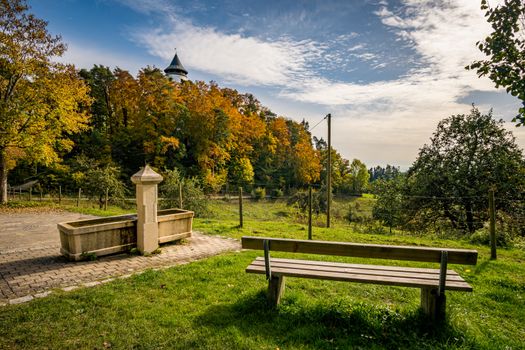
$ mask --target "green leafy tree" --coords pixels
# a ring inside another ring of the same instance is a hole
[[[367,188],[370,175],[365,164],[358,159],[354,159],[349,167],[348,174],[347,178],[350,185],[351,190],[353,194],[362,194]]]
[[[88,95],[88,88],[80,78],[73,67],[56,63],[52,59],[63,54],[66,48],[59,36],[51,36],[46,29],[48,23],[28,13],[28,7],[24,0],[0,0],[0,202],[7,203],[7,183],[8,173],[16,164],[17,160],[23,159],[29,162],[48,165],[58,161],[61,155],[72,149],[73,143],[69,136],[87,128],[88,116],[86,111],[91,101]]]
[[[253,182],[254,174],[253,168],[249,158],[244,157],[240,159],[234,159],[230,164],[229,177],[232,182],[236,184],[250,184]]]
[[[370,178],[370,182],[374,182],[376,180],[380,179],[384,180],[388,180],[396,178],[400,173],[400,168],[397,166],[395,166],[387,164],[384,168],[378,165],[378,166],[369,169]]]
[[[519,98],[523,103],[523,107],[520,108],[518,114],[514,119],[520,125],[525,124],[525,2],[522,0],[506,0],[501,4],[495,7],[489,7],[487,0],[481,0],[481,9],[486,11],[487,20],[493,28],[493,32],[483,40],[476,43],[480,51],[489,57],[489,59],[477,61],[466,67],[468,69],[476,70],[479,76],[488,76],[496,85],[496,87],[504,87],[508,93]]]
[[[106,193],[112,202],[119,203],[125,198],[126,192],[125,184],[120,179],[121,172],[119,167],[112,165],[90,167],[81,178],[80,184],[90,198],[99,200],[98,201],[100,209],[103,207],[105,201]]]
[[[90,88],[90,94],[93,98],[93,102],[91,106],[91,124],[94,130],[96,130],[106,135],[112,134],[116,126],[112,120],[113,112],[113,108],[111,102],[111,93],[110,88],[115,79],[113,74],[108,67],[100,65],[95,65],[89,71],[85,69],[80,70],[79,74],[86,82]]]
[[[176,208],[180,207],[179,196],[179,190],[182,189],[182,205],[184,209],[195,211],[195,215],[200,216],[207,214],[210,211],[202,187],[195,178],[184,178],[176,168],[172,170],[167,170],[164,174],[164,179],[160,186],[160,192],[164,199],[161,203],[161,208]]]
[[[429,144],[422,147],[417,159],[408,172],[409,202],[406,207],[421,222],[434,222],[446,219],[453,228],[473,232],[487,220],[488,198],[489,189],[494,189],[499,198],[510,198],[524,191],[523,169],[525,165],[521,149],[517,145],[511,131],[504,130],[503,121],[493,120],[491,111],[486,115],[481,114],[477,108],[473,107],[469,115],[455,115],[441,121]],[[498,208],[505,209],[505,202],[501,201],[497,202]]]
[[[400,175],[387,180],[379,179],[373,182],[373,192],[376,197],[376,201],[373,207],[372,214],[373,218],[392,228],[401,225],[405,222],[404,218],[403,201],[404,203],[403,193],[405,192],[406,180],[404,176]]]
[[[331,153],[331,183],[333,191],[338,192],[350,192],[349,185],[349,168],[350,164],[348,160],[343,158],[339,152],[332,146]],[[328,143],[322,138],[318,139],[314,135],[313,140],[316,148],[320,154],[321,171],[320,175],[320,179],[326,179],[327,175]]]

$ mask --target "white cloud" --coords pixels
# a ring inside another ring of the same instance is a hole
[[[290,39],[267,41],[257,38],[224,33],[214,28],[197,26],[186,20],[177,17],[175,10],[166,11],[165,4],[151,6],[130,0],[119,0],[141,11],[154,11],[173,14],[167,20],[168,28],[139,30],[134,33],[134,39],[146,48],[151,54],[168,61],[172,58],[174,46],[178,48],[181,59],[186,68],[218,75],[224,80],[246,86],[255,85],[274,86],[281,90],[278,97],[293,101],[320,105],[333,112],[335,122],[334,144],[346,158],[358,158],[368,161],[380,158],[385,162],[409,166],[416,156],[418,148],[427,142],[439,120],[450,115],[469,112],[470,106],[456,102],[473,90],[496,91],[489,79],[479,79],[475,72],[463,69],[466,65],[482,56],[475,46],[475,42],[484,37],[490,30],[477,1],[453,0],[402,0],[402,7],[392,11],[385,0],[378,2],[381,6],[376,13],[383,24],[397,35],[399,42],[410,46],[421,60],[407,74],[396,79],[360,84],[329,80],[317,74],[315,65],[320,57],[330,57],[328,46],[312,41],[294,41]],[[363,52],[364,43],[352,43],[346,51],[349,55],[371,63],[372,69],[385,67],[385,63],[372,52]],[[351,33],[349,39],[359,36],[355,33]]]
[[[134,10],[135,11],[145,14],[165,12],[168,13],[175,11],[175,7],[167,0],[115,0],[121,3]]]
[[[425,63],[422,68],[415,68],[406,75],[395,80],[362,84],[336,83],[319,77],[314,83],[305,84],[303,88],[287,89],[282,95],[304,102],[327,104],[337,118],[334,123],[339,131],[334,134],[334,143],[347,158],[357,157],[365,161],[380,160],[408,167],[417,156],[418,148],[427,143],[439,120],[454,114],[468,113],[471,107],[456,101],[474,91],[497,91],[490,80],[478,78],[475,72],[464,70],[465,66],[482,56],[474,44],[491,31],[477,2],[460,0],[444,2],[404,0],[405,10],[396,15],[385,7],[376,12],[383,24],[389,27],[404,41],[409,42]],[[513,131],[521,146],[525,147],[525,130],[514,128],[512,123],[508,123],[509,129]],[[502,111],[495,110],[495,115],[501,117],[503,112],[507,120],[517,112],[517,104],[513,108]],[[490,106],[480,105],[482,111],[487,112]],[[471,101],[479,104],[483,101]]]
[[[349,52],[360,50],[365,48],[364,44],[360,43],[362,44],[357,44],[350,47],[346,49]]]
[[[412,105],[419,100],[453,101],[473,90],[494,91],[492,83],[487,79],[479,79],[474,72],[464,70],[465,66],[481,56],[474,43],[490,30],[476,2],[452,1],[453,5],[436,6],[434,2],[426,1],[405,0],[406,10],[410,15],[405,18],[395,15],[384,6],[376,13],[385,25],[391,28],[402,38],[411,42],[412,47],[422,59],[425,64],[423,68],[415,68],[407,75],[395,80],[365,84],[333,83],[325,79],[320,78],[314,89],[287,91],[287,95],[303,101],[332,104],[355,104],[356,99],[363,103],[371,103],[376,99],[389,99],[397,105],[402,104]],[[376,58],[362,53],[360,58],[367,59]]]
[[[287,39],[271,42],[252,37],[245,37],[238,34],[227,34],[210,27],[198,27],[186,20],[182,20],[173,13],[169,17],[167,29],[139,30],[134,33],[134,38],[153,55],[169,61],[173,55],[173,48],[177,47],[181,58],[186,67],[217,75],[228,81],[244,85],[273,85],[283,88],[282,95],[299,101],[330,105],[365,103],[372,104],[375,100],[388,99],[395,105],[420,105],[422,100],[436,102],[453,101],[473,90],[494,91],[492,84],[488,79],[479,79],[474,72],[466,71],[463,67],[480,55],[474,44],[489,28],[476,2],[457,0],[437,3],[429,0],[404,0],[404,11],[395,14],[384,5],[376,13],[384,24],[396,32],[403,40],[408,41],[426,64],[421,68],[415,68],[407,75],[395,80],[361,84],[334,82],[316,75],[313,63],[322,56],[331,58],[327,47],[313,41],[294,41]],[[156,11],[166,13],[166,4],[149,1],[145,3],[131,0],[119,0],[141,11]],[[364,61],[374,61],[373,67],[383,67],[377,55],[371,52],[353,52],[349,55]],[[348,51],[361,51],[365,45],[358,43],[348,47]]]
[[[167,30],[161,29],[138,31],[132,34],[136,41],[147,48],[149,53],[168,61],[173,57],[174,47],[178,48],[179,56],[187,69],[194,69],[221,76],[227,81],[233,82],[244,85],[286,85],[290,79],[304,79],[312,74],[307,69],[307,65],[314,57],[318,56],[321,50],[315,42],[306,40],[298,42],[285,39],[269,42],[253,37],[244,37],[239,34],[224,34],[213,28],[198,27],[189,22],[174,16],[169,18]]]

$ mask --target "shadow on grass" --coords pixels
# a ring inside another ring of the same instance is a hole
[[[339,300],[335,303],[316,301],[310,303],[287,296],[278,308],[273,308],[267,303],[265,291],[243,297],[234,304],[211,306],[195,320],[195,326],[208,328],[212,332],[233,327],[249,338],[255,338],[274,346],[324,349],[345,348],[386,348],[390,349],[453,348],[477,348],[476,344],[446,321],[440,324],[431,324],[425,316],[418,310],[411,312],[402,312],[366,303],[354,303],[346,299]]]

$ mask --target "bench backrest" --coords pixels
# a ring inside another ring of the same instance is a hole
[[[446,251],[448,254],[448,263],[474,265],[477,263],[478,252],[476,250],[422,247],[351,243],[343,242],[285,239],[243,236],[242,239],[242,248],[247,249],[264,250],[263,241],[268,240],[270,251],[277,251],[342,256],[415,261],[441,263],[441,252]]]

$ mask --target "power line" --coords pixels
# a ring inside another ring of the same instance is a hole
[[[311,128],[309,130],[310,132],[314,129],[323,121],[328,117],[326,116],[324,117],[317,123]]]

